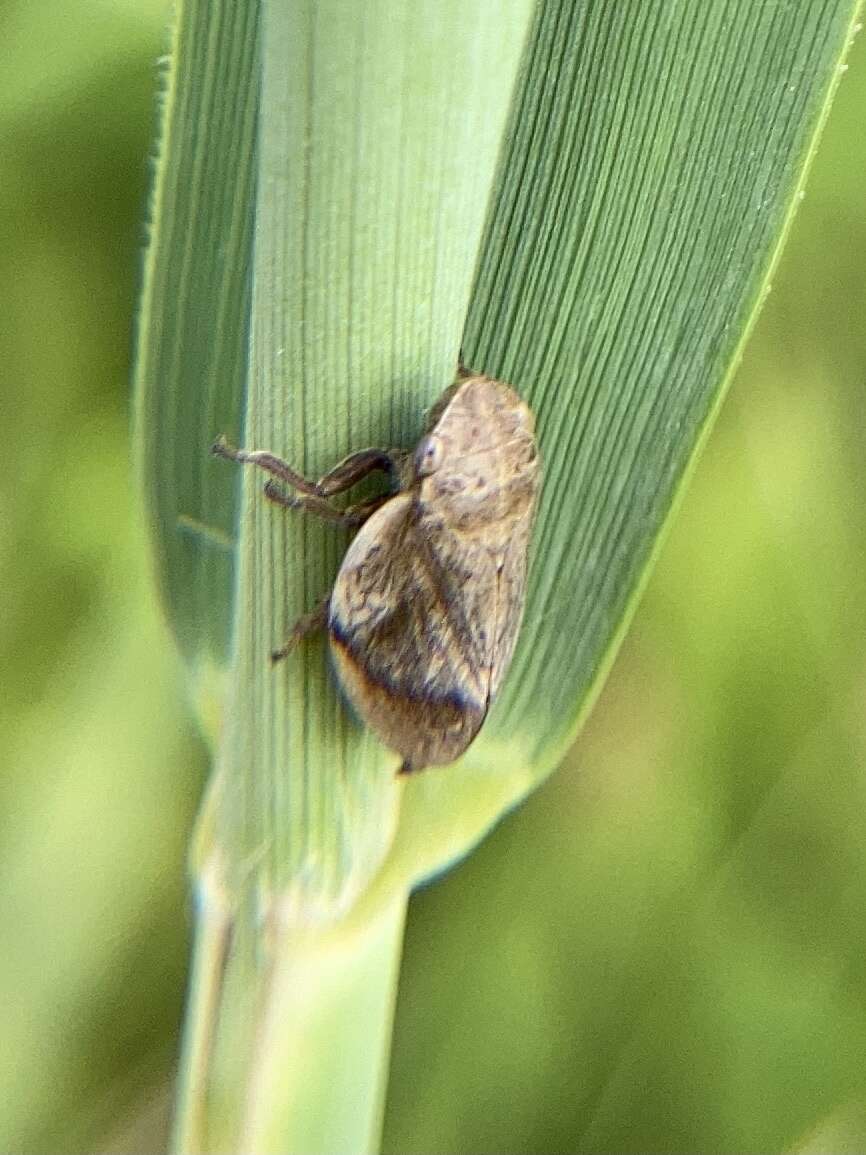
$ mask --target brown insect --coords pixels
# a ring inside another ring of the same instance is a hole
[[[360,528],[344,556],[333,589],[316,610],[298,620],[286,644],[272,654],[274,662],[286,656],[299,640],[317,628],[327,628],[333,660],[343,689],[361,719],[403,758],[401,774],[454,761],[473,741],[502,682],[513,653],[523,611],[530,534],[539,483],[533,413],[510,386],[486,376],[461,376],[432,409],[426,433],[413,453],[371,448],[352,454],[314,483],[270,452],[235,450],[219,439],[211,452],[234,461],[253,464],[273,475],[264,488],[267,498],[285,507],[306,510],[343,525]],[[329,500],[376,470],[391,474],[392,491],[339,511]],[[298,491],[289,495],[278,481]]]

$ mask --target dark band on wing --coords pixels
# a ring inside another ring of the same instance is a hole
[[[351,660],[359,676],[396,699],[450,707],[461,713],[487,711],[486,697],[482,700],[456,687],[443,694],[426,691],[423,685],[412,687],[402,681],[398,683],[383,670],[372,672],[368,663],[359,652],[359,647],[354,645],[351,636],[337,619],[331,618],[328,627],[331,640]]]

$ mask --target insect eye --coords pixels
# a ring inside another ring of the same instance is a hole
[[[415,471],[417,476],[427,476],[437,471],[442,463],[444,449],[442,441],[437,437],[430,435],[422,439],[415,452]]]

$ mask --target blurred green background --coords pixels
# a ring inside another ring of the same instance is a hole
[[[397,1017],[385,1139],[388,1153],[866,1151],[866,980],[866,168],[866,43],[856,46],[768,304],[620,658],[588,726],[561,771],[455,872],[412,899]],[[3,0],[0,4],[0,235],[6,279],[0,316],[5,461],[0,476],[0,646],[2,650],[0,864],[0,1006],[0,1151],[25,1152],[158,1151],[162,1144],[181,1011],[190,923],[184,866],[185,846],[206,771],[206,756],[185,708],[182,679],[154,595],[129,459],[129,355],[166,7],[160,0]]]

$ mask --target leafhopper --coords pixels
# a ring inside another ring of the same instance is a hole
[[[450,763],[460,756],[475,738],[502,683],[514,651],[524,607],[530,536],[540,479],[533,413],[511,386],[483,375],[461,375],[432,409],[426,432],[413,452],[368,448],[352,454],[315,482],[306,479],[288,463],[268,451],[234,449],[220,439],[211,451],[229,460],[255,465],[271,475],[263,490],[268,499],[286,508],[303,510],[358,530],[344,557],[332,590],[316,610],[297,621],[286,643],[272,654],[274,662],[285,657],[301,639],[316,629],[326,628],[334,666],[345,695],[365,724],[402,757],[401,774]],[[341,510],[330,501],[376,470],[390,475],[391,491]]]

